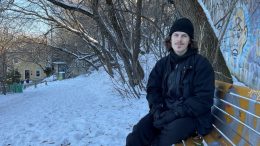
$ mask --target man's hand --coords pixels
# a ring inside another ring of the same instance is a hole
[[[152,106],[151,110],[150,111],[151,114],[153,115],[154,121],[159,119],[160,115],[163,111],[163,104],[160,104]]]
[[[155,120],[153,124],[154,126],[155,127],[159,129],[160,129],[164,126],[172,121],[173,121],[178,118],[179,118],[179,114],[174,110],[170,110],[162,112],[157,120]]]

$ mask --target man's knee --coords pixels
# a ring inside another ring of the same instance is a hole
[[[170,145],[178,143],[192,135],[195,131],[196,129],[196,125],[192,118],[182,118],[184,119],[179,119],[172,122],[165,126],[162,130],[161,134],[157,137],[155,146]]]
[[[145,142],[146,144],[147,142],[146,143],[147,139],[144,137],[147,137],[147,135],[145,131],[145,129],[140,129],[143,128],[138,126],[138,125],[135,125],[132,132],[127,136],[126,141],[126,146],[143,146]]]
[[[126,146],[135,146],[135,142],[137,141],[137,139],[133,137],[135,136],[131,133],[127,136],[126,141]]]
[[[126,146],[142,146],[148,144],[152,141],[152,139],[156,134],[156,132],[153,126],[152,127],[152,122],[153,122],[151,117],[149,116],[151,115],[147,115],[139,121],[133,128],[133,131],[127,136],[126,141]]]

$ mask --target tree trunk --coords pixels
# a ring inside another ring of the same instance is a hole
[[[2,85],[2,89],[3,91],[2,92],[5,96],[7,91],[6,90],[5,84],[6,86],[6,73],[7,75],[6,70],[6,54],[4,48],[3,49],[1,55],[2,53],[2,64],[1,62],[2,66],[1,70],[2,74],[1,72],[2,76],[2,82],[1,80]]]
[[[135,26],[134,39],[133,37],[134,42],[133,43],[134,45],[132,59],[132,63],[134,79],[134,85],[139,85],[144,77],[144,72],[141,65],[140,64],[139,59],[138,61],[139,56],[141,49],[140,51],[141,35],[141,16],[142,4],[142,0],[138,0],[137,3],[137,17]]]
[[[174,3],[177,10],[181,15],[182,17],[186,17],[190,19],[193,22],[195,31],[195,39],[198,43],[199,51],[199,53],[208,58],[209,60],[212,64],[215,72],[215,76],[216,80],[221,80],[227,82],[232,83],[232,80],[230,72],[227,67],[224,59],[219,47],[218,46],[218,39],[213,31],[212,27],[211,27],[203,10],[197,0],[174,0],[173,3]],[[216,54],[217,55],[217,59],[218,60],[214,61],[215,57]]]

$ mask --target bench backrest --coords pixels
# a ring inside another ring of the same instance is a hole
[[[219,143],[221,140],[223,145],[239,145],[243,146],[247,145],[260,146],[260,99],[259,90],[254,90],[244,87],[237,86],[220,81],[216,81],[216,88],[215,92],[214,105],[212,109],[213,116],[215,117],[214,126],[215,130],[209,135],[205,139],[207,143],[214,142],[213,138],[214,139],[219,138]]]

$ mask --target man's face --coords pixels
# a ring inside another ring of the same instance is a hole
[[[190,42],[190,38],[188,34],[184,32],[177,31],[175,32],[171,35],[171,45],[174,51],[177,55],[181,56],[185,54],[188,48],[188,46]]]

